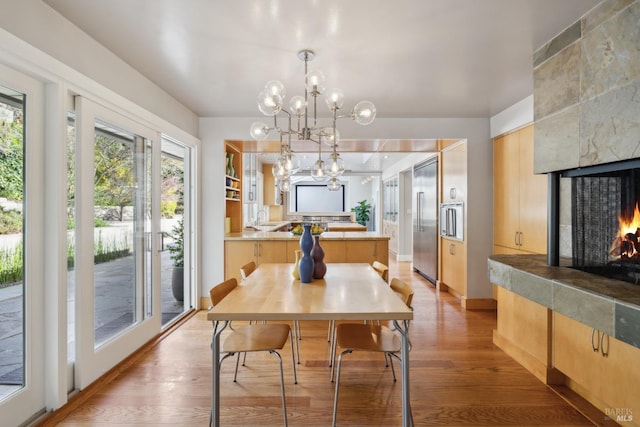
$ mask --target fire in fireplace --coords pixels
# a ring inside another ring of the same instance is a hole
[[[640,166],[637,161],[623,162],[564,172],[562,176],[570,176],[572,181],[572,264],[574,268],[596,274],[637,284],[640,283],[640,211],[638,207],[640,200]]]
[[[640,235],[640,212],[638,208],[638,203],[636,203],[633,213],[630,217],[622,213],[618,217],[619,226],[618,233],[611,246],[609,254],[613,261],[624,262],[640,262],[640,245],[639,241]]]

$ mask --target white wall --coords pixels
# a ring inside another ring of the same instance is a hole
[[[61,64],[49,63],[47,67],[51,73],[59,74],[63,63],[89,79],[95,84],[82,84],[85,90],[93,89],[96,83],[126,98],[139,106],[173,124],[192,135],[197,136],[198,125],[197,116],[160,88],[101,45],[81,31],[40,0],[21,0],[17,1],[3,1],[0,16],[0,27],[16,36],[25,42],[58,60]],[[14,50],[17,56],[30,55],[28,51],[20,48],[20,43],[13,43],[2,47]]]

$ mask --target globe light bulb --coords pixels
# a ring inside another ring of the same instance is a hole
[[[325,94],[325,100],[328,107],[332,110],[341,108],[343,104],[344,100],[344,94],[342,90],[337,88],[333,88],[328,90]]]
[[[304,97],[300,96],[295,96],[291,98],[290,103],[290,109],[292,113],[293,114],[298,117],[302,117],[304,114],[306,103]]]
[[[272,116],[280,112],[282,108],[282,99],[280,95],[270,93],[266,90],[264,90],[259,93],[257,101],[259,110],[265,115]]]
[[[340,134],[338,130],[332,127],[328,126],[321,129],[320,135],[324,138],[323,142],[327,145],[331,147],[337,144],[340,138]]]
[[[326,175],[325,170],[325,165],[323,160],[320,159],[315,162],[314,166],[311,171],[311,177],[316,181],[323,182],[321,181],[326,181],[329,177]]]
[[[291,182],[290,178],[285,178],[287,179],[279,180],[278,183],[278,188],[280,192],[289,192],[291,189]]]
[[[343,159],[341,158],[339,154],[334,152],[330,154],[329,159],[326,165],[325,170],[326,175],[330,177],[335,178],[343,174],[345,167]]]
[[[292,175],[299,171],[301,166],[298,157],[290,151],[284,155],[284,167],[288,174],[288,175]]]
[[[279,99],[284,99],[286,96],[286,90],[284,86],[280,81],[276,80],[269,80],[265,85],[265,91],[270,94],[273,95],[277,95],[281,98]]]
[[[331,191],[337,191],[341,188],[341,184],[337,181],[337,178],[332,178],[330,182],[327,185],[328,190]]]
[[[309,71],[305,77],[305,86],[308,92],[320,94],[324,92],[325,86],[325,79],[324,75],[321,71],[317,70]]]
[[[352,114],[353,119],[360,125],[367,125],[374,121],[376,114],[376,110],[375,106],[372,102],[368,101],[361,101],[357,103],[353,109]]]
[[[289,175],[287,170],[286,169],[285,165],[286,159],[282,158],[285,156],[280,156],[273,165],[272,168],[272,173],[274,177],[278,180],[283,180],[289,178]]]
[[[265,123],[261,122],[254,122],[250,127],[250,134],[252,138],[258,141],[262,141],[266,139],[269,133],[269,128]]]

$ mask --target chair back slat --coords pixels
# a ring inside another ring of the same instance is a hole
[[[411,308],[412,299],[414,294],[413,290],[410,285],[407,284],[403,281],[397,278],[392,278],[390,286],[409,308]]]
[[[210,289],[210,296],[211,302],[214,307],[228,295],[238,284],[236,278],[231,278],[215,286]]]

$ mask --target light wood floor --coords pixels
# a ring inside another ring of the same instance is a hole
[[[559,426],[592,425],[585,418],[492,343],[492,332],[496,324],[496,313],[489,311],[463,311],[456,300],[447,293],[438,293],[434,287],[411,270],[410,263],[390,263],[390,277],[399,277],[413,285],[415,318],[411,327],[411,401],[416,426]],[[129,366],[103,380],[89,399],[77,399],[72,411],[63,409],[41,425],[78,426],[205,426],[208,422],[211,393],[211,323],[206,321],[202,310],[169,335],[144,352]],[[400,424],[401,396],[400,382],[394,383],[380,356],[355,353],[344,357],[338,424],[345,426],[388,426]],[[328,426],[331,422],[334,388],[329,380],[327,332],[327,322],[302,322],[302,364],[298,366],[298,385],[293,384],[289,350],[283,351],[289,424],[293,426]],[[248,426],[282,426],[282,416],[278,372],[275,358],[269,355],[251,354],[247,359],[247,366],[241,369],[237,384],[232,381],[234,362],[227,359],[222,367],[221,421],[223,425]]]

